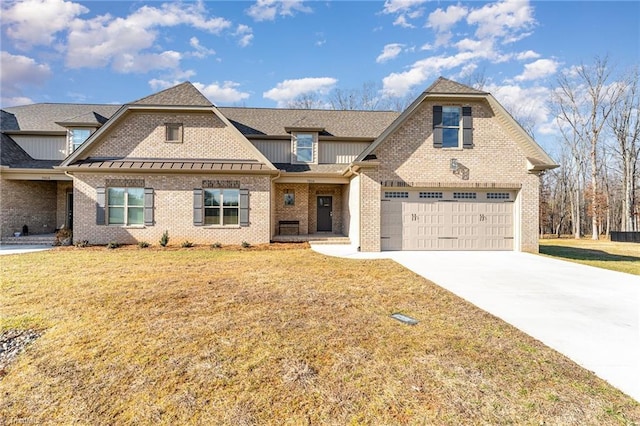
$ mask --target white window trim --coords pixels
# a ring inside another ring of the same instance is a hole
[[[133,229],[136,228],[145,228],[144,219],[144,211],[145,207],[143,198],[143,204],[140,206],[131,206],[133,207],[142,209],[142,223],[137,224],[133,224],[129,223],[129,218],[128,211],[130,207],[128,201],[129,195],[128,191],[131,189],[142,189],[143,192],[145,188],[131,187],[107,187],[106,190],[106,215],[105,219],[108,226],[120,227]],[[124,201],[124,205],[110,205],[109,189],[124,189],[125,193]],[[109,218],[109,211],[112,207],[117,208],[124,208],[124,223],[110,223]]]
[[[72,153],[80,147],[84,141],[80,144],[76,146],[76,144],[74,144],[73,137],[73,132],[76,130],[85,130],[89,131],[89,136],[88,134],[87,139],[90,137],[95,130],[95,128],[87,127],[83,127],[77,126],[79,127],[72,127],[68,128],[69,151],[69,153]]]
[[[240,190],[233,188],[207,188],[203,190],[202,196],[203,218],[205,228],[223,228],[227,229],[232,228],[240,228]],[[220,191],[220,206],[206,206],[205,202],[206,198],[206,191]],[[206,215],[207,209],[220,209],[220,224],[206,224]],[[238,206],[224,206],[224,191],[237,191]],[[233,209],[237,210],[237,215],[238,223],[232,224],[224,224],[224,210]]]
[[[458,105],[443,105],[442,108],[443,122],[442,129],[443,133],[442,138],[442,149],[449,150],[463,150],[463,125],[462,106]],[[458,131],[458,146],[445,146],[445,142],[444,129],[450,129],[455,128],[455,126],[444,126],[444,118],[445,108],[456,108],[459,114]]]
[[[318,141],[318,136],[317,132],[292,132],[291,144],[291,164],[317,164],[318,152],[318,147],[317,149]],[[302,161],[298,160],[297,151],[297,141],[298,135],[311,135],[312,139],[312,157],[311,161]]]

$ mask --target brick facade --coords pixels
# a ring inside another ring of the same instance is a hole
[[[538,202],[539,176],[528,173],[525,153],[498,121],[487,103],[483,101],[463,103],[472,107],[474,148],[470,149],[433,148],[433,106],[447,104],[441,101],[426,101],[373,151],[381,165],[375,169],[363,170],[362,175],[361,250],[366,251],[380,251],[380,199],[383,186],[404,183],[411,187],[424,188],[437,187],[474,187],[480,185],[493,185],[497,188],[522,186],[518,194],[520,210],[517,215],[521,219],[516,225],[520,245],[516,250],[538,252]],[[453,157],[462,168],[466,168],[466,173],[454,174],[449,167]]]
[[[131,244],[141,241],[157,244],[164,231],[168,231],[171,245],[178,245],[187,240],[197,244],[212,244],[218,242],[224,244],[239,244],[245,241],[251,244],[268,243],[270,239],[269,213],[271,200],[270,195],[270,176],[190,175],[177,175],[93,174],[79,173],[74,175],[74,241],[88,240],[92,244],[106,244],[112,241],[124,244]],[[97,187],[105,187],[107,179],[144,179],[144,188],[152,188],[154,192],[154,224],[149,226],[96,225],[96,217]],[[195,226],[193,208],[193,188],[202,188],[203,180],[238,180],[241,188],[249,190],[249,215],[250,225],[245,227],[235,226],[227,227]]]
[[[23,225],[27,225],[31,234],[39,234],[52,233],[59,226],[57,218],[57,201],[58,181],[40,181],[0,179],[0,237],[11,237],[16,232],[22,232]]]

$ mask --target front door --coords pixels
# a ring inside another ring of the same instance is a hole
[[[332,232],[332,196],[317,196],[317,232]]]
[[[65,226],[69,229],[73,229],[73,192],[68,192],[66,195],[67,200],[66,201],[66,221]]]

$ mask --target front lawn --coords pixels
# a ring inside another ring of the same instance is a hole
[[[574,262],[631,274],[640,275],[640,244],[627,242],[614,242],[607,240],[592,240],[588,238],[578,239],[563,238],[559,239],[540,239],[540,253],[546,255]]]
[[[360,424],[383,425],[416,424],[496,424],[615,425],[640,423],[640,405],[557,352],[389,260],[351,260],[326,257],[304,248],[282,250],[276,246],[269,249],[225,250],[206,249],[66,248],[24,255],[0,256],[0,332],[15,328],[40,330],[42,334],[0,376],[0,418],[11,424],[218,424],[241,425]],[[388,317],[398,311],[419,320],[419,325],[409,326]]]

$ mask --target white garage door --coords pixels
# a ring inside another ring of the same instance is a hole
[[[382,195],[381,230],[381,242],[382,250],[513,250],[514,229],[513,224],[513,213],[515,192],[509,190],[501,191],[452,190],[448,191],[436,190],[407,191],[384,190]]]

